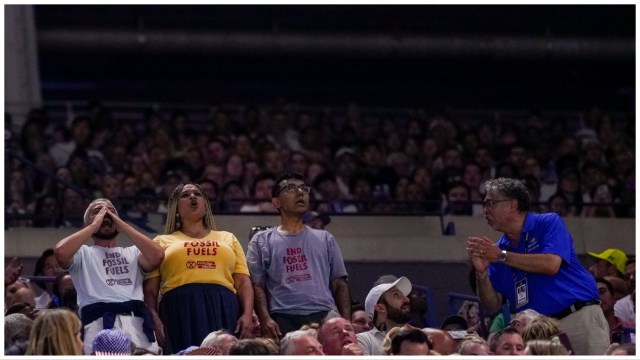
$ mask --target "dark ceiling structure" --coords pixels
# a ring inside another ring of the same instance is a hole
[[[635,85],[635,7],[631,5],[401,5],[192,5],[118,6],[36,5],[35,9],[44,99],[69,97],[107,100],[225,102],[270,101],[282,95],[296,101],[316,103],[342,103],[352,100],[364,103],[392,105],[446,105],[475,108],[533,106],[556,108],[577,108],[593,104],[628,110],[633,108]]]

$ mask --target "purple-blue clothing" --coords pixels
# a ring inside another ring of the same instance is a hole
[[[249,243],[246,257],[251,276],[252,282],[261,282],[265,284],[268,294],[269,311],[293,315],[304,315],[321,311],[329,311],[336,308],[330,285],[332,280],[347,276],[341,252],[335,239],[329,232],[304,226],[304,230],[299,233],[289,234],[279,232],[276,227],[256,233]]]
[[[512,314],[530,308],[542,314],[549,316],[567,308],[578,301],[599,300],[599,295],[595,281],[591,274],[583,267],[576,255],[572,238],[562,219],[555,213],[536,214],[529,212],[526,216],[524,224],[517,247],[513,248],[511,243],[504,234],[497,243],[500,248],[510,252],[528,254],[554,254],[563,258],[559,271],[554,275],[548,275],[526,272],[506,265],[502,263],[491,263],[488,273],[494,289],[508,299]],[[521,284],[525,278],[527,283],[528,302],[516,308],[516,283]]]

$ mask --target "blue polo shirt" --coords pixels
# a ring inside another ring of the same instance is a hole
[[[582,266],[576,255],[572,238],[562,219],[555,213],[536,214],[529,212],[526,216],[524,224],[517,247],[514,247],[504,234],[497,243],[500,248],[509,252],[528,254],[554,254],[562,257],[562,262],[558,272],[554,275],[547,275],[522,271],[498,262],[489,264],[488,274],[494,289],[509,300],[510,310],[514,313],[531,308],[545,315],[551,315],[563,310],[578,301],[586,301],[600,299],[594,277]],[[528,302],[517,307],[516,294],[516,284],[520,285],[525,282]]]

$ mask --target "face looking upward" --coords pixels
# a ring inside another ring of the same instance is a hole
[[[342,355],[342,348],[348,344],[357,343],[356,336],[352,324],[346,319],[339,317],[327,321],[322,327],[320,331],[322,331],[322,346],[326,355]]]
[[[382,304],[378,304],[375,306],[383,305],[386,309],[387,319],[399,324],[402,324],[406,322],[410,319],[410,314],[411,308],[409,299],[397,287],[393,287],[382,295]]]
[[[104,217],[101,225],[98,231],[95,232],[92,236],[96,238],[106,240],[110,240],[115,239],[118,234],[117,228],[115,223],[111,216],[107,213]],[[95,218],[100,211],[105,207],[113,213],[117,214],[116,210],[110,201],[106,200],[101,200],[93,203],[89,210],[89,215],[87,224],[92,223]]]
[[[191,184],[186,184],[178,196],[177,212],[184,221],[198,221],[204,217],[205,213],[205,200],[204,195],[200,189],[195,185]]]
[[[278,185],[279,187],[279,191],[275,198],[272,199],[273,205],[281,211],[281,212],[295,214],[303,214],[308,210],[309,202],[309,197],[311,188],[304,183],[304,181],[297,179],[282,180]]]
[[[293,340],[293,351],[286,355],[324,355],[323,348],[316,338],[312,336],[302,336]]]

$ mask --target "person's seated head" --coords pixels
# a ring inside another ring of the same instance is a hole
[[[391,355],[429,355],[432,348],[432,345],[430,340],[424,332],[418,329],[408,328],[404,328],[395,335],[391,341]]]
[[[11,307],[9,307],[5,313],[5,316],[13,314],[22,314],[33,320],[37,316],[38,310],[31,304],[23,302],[14,303]]]
[[[323,348],[323,352],[327,355],[342,355],[344,347],[350,344],[357,344],[356,334],[352,325],[349,321],[341,317],[335,317],[324,322],[317,333],[317,337]]]
[[[523,355],[524,349],[524,341],[518,330],[512,327],[506,327],[506,328],[495,333],[491,339],[490,346],[491,352],[496,355]]]
[[[614,301],[617,301],[629,294],[628,293],[628,286],[627,282],[623,279],[619,277],[615,276],[605,276],[604,279],[610,282],[613,288],[613,293],[612,293]]]
[[[468,328],[468,322],[461,316],[457,315],[453,315],[446,318],[443,322],[440,327],[442,330],[449,331],[459,331],[461,330],[466,331]]]
[[[268,356],[269,355],[276,356],[280,353],[279,349],[279,345],[274,339],[265,337],[257,337],[256,340],[257,340],[264,344],[267,348],[269,352]]]
[[[113,356],[120,356],[131,355],[132,351],[131,342],[129,335],[122,331],[117,329],[103,329],[98,332],[93,340],[92,349],[92,355]]]
[[[399,326],[391,328],[387,331],[381,345],[381,353],[384,355],[392,355],[392,351],[391,344],[393,339],[399,332],[403,330],[403,326]],[[371,354],[374,355],[378,355],[376,354]]]
[[[299,330],[302,330],[309,331],[309,333],[316,337],[317,337],[317,333],[320,327],[320,324],[316,322],[312,322],[312,323],[302,325]]]
[[[369,317],[362,307],[360,308],[352,310],[351,319],[352,324],[354,328],[356,334],[368,331],[374,327],[372,319]]]
[[[560,325],[559,321],[553,318],[540,314],[540,315],[533,317],[530,321],[524,328],[522,332],[522,337],[525,342],[533,340],[548,340],[557,335],[561,332]]]
[[[611,248],[600,253],[588,252],[592,260],[592,264],[588,270],[594,277],[617,276],[622,278],[625,271],[625,267],[627,260],[627,256],[621,249]]]
[[[524,329],[534,317],[540,315],[538,312],[532,309],[526,309],[521,311],[514,316],[511,320],[508,325],[509,326],[513,327],[518,330],[521,335],[522,335]]]
[[[457,351],[459,355],[491,355],[489,344],[482,338],[478,336],[466,338],[459,344]]]
[[[12,284],[6,287],[5,292],[5,307],[9,308],[15,304],[20,302],[29,304],[35,307],[35,297],[33,292],[26,282],[21,280],[17,280]]]
[[[304,224],[312,228],[321,230],[325,228],[331,221],[330,217],[326,214],[322,214],[315,211],[308,211],[303,215],[302,220]]]
[[[15,314],[6,315],[5,318],[5,340],[4,338],[5,349],[7,349],[14,344],[18,342],[26,342],[29,338],[33,324],[33,320],[24,314],[20,313],[13,313]]]
[[[405,277],[401,277],[391,283],[384,283],[374,286],[369,292],[365,300],[365,310],[369,316],[373,319],[374,326],[380,330],[387,330],[386,327],[390,325],[395,326],[404,324],[410,319],[411,313],[410,303],[407,296],[411,292],[412,286],[411,282]]]
[[[446,184],[446,196],[448,213],[456,215],[472,215],[472,207],[469,201],[471,200],[469,187],[465,183],[461,181],[453,181],[453,182]]]
[[[427,310],[427,302],[426,295],[425,291],[419,288],[414,286],[408,296],[410,302],[411,312],[415,314],[419,314],[422,315],[426,314]]]
[[[75,287],[70,274],[67,272],[61,272],[57,274],[55,279],[53,283],[53,291],[52,304],[48,307],[60,307],[61,300],[65,295],[68,291],[75,290]]]
[[[230,348],[229,355],[244,355],[248,356],[267,355],[271,355],[270,351],[265,344],[260,341],[256,339],[241,339],[235,344]]]
[[[31,333],[28,342],[28,347],[25,355],[83,355],[81,334],[82,324],[77,314],[65,309],[48,309],[41,311],[34,321]]]
[[[530,356],[531,355],[543,355],[550,356],[548,355],[563,356],[570,355],[570,352],[563,346],[558,337],[554,337],[550,340],[532,340],[527,342],[524,352],[524,355]]]
[[[449,355],[454,353],[458,344],[453,338],[451,334],[447,331],[441,329],[431,328],[425,328],[421,330],[427,335],[432,344],[431,349],[438,353],[440,355]]]
[[[611,282],[603,278],[597,277],[595,279],[600,298],[600,306],[604,314],[611,314],[614,310],[614,306],[616,301],[614,298],[614,288]]]
[[[280,343],[280,355],[324,355],[322,346],[313,334],[308,330],[296,330],[286,334]]]
[[[225,330],[219,330],[209,333],[203,340],[200,347],[214,347],[220,350],[221,355],[228,355],[231,348],[234,345],[238,342],[238,339],[227,331]]]
[[[635,344],[633,343],[627,343],[625,344],[612,344],[612,346],[606,351],[605,355],[621,355],[623,356],[628,355],[632,356],[636,355],[635,348]]]

